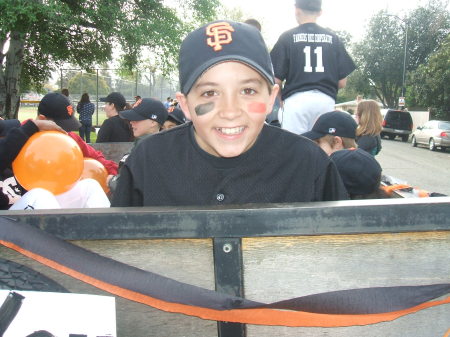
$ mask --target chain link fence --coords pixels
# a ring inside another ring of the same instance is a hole
[[[174,97],[175,93],[178,89],[178,82],[151,72],[137,72],[131,77],[123,78],[117,69],[94,69],[88,72],[78,69],[60,69],[59,85],[60,89],[67,88],[69,91],[69,97],[75,107],[83,93],[89,93],[90,101],[96,105],[96,113],[93,117],[93,124],[99,126],[106,117],[103,110],[104,103],[99,100],[101,97],[105,97],[111,92],[119,92],[123,94],[129,104],[135,103],[135,96],[156,98],[164,102],[167,97]]]

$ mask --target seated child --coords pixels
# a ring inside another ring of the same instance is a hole
[[[182,110],[178,108],[174,108],[164,123],[162,130],[166,130],[185,123],[186,119]]]
[[[265,124],[266,115],[271,112],[279,87],[275,83],[270,57],[260,32],[247,24],[228,21],[219,21],[207,24],[189,34],[182,43],[179,58],[179,71],[181,91],[175,95],[183,111],[190,122],[142,140],[132,152],[124,164],[112,202],[112,206],[169,206],[304,202],[347,199],[347,193],[334,164],[316,145],[305,138],[275,127]]]
[[[314,141],[329,155],[334,152],[339,150],[351,148],[356,148],[356,141],[355,143],[357,125],[356,121],[347,113],[342,111],[332,111],[321,115],[315,123],[311,131],[309,131],[301,135]]]
[[[119,112],[120,117],[129,121],[130,122],[135,140],[134,146],[146,137],[159,132],[163,127],[168,117],[168,113],[163,104],[163,103],[158,100],[150,98],[145,98],[137,101],[132,109]],[[108,185],[110,189],[110,194],[112,195],[116,189],[117,181],[120,175],[120,170],[118,175],[111,176],[108,179]],[[124,162],[125,162],[131,151],[122,157],[119,163],[119,168],[121,168]]]
[[[334,162],[338,169],[342,179],[351,199],[360,199],[379,198],[382,196],[379,192],[382,171],[381,167],[375,158],[367,152],[361,149],[356,149],[346,149],[333,152],[330,157]]]
[[[32,135],[39,131],[47,131],[52,130],[64,132],[55,122],[48,120],[41,120],[29,120],[22,125],[17,121],[14,126],[8,121],[0,121],[0,129],[9,128],[8,132],[0,133],[6,137],[0,139],[0,209],[3,210],[9,209],[14,210],[37,209],[80,208],[109,207],[110,203],[106,195],[98,182],[92,179],[85,179],[78,182],[68,191],[56,196],[44,189],[38,188],[26,191],[17,181],[12,170],[12,163],[19,153],[21,149]]]

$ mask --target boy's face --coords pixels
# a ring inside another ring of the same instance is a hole
[[[140,137],[144,135],[152,133],[156,133],[158,129],[157,127],[157,123],[155,121],[148,119],[143,119],[145,120],[137,121],[130,121],[134,137]]]
[[[267,114],[271,112],[273,104],[279,89],[276,84],[273,88],[272,93],[269,93],[269,84],[259,73],[248,66],[238,62],[226,62],[215,65],[205,72],[196,82],[187,96],[178,93],[177,98],[187,117],[192,121],[195,128],[195,137],[200,147],[207,152],[217,157],[233,157],[238,156],[247,151],[255,142],[263,126]]]

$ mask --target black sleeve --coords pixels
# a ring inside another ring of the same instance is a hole
[[[339,76],[339,80],[346,78],[349,75],[356,69],[356,66],[346,50],[345,47],[341,41],[338,41],[338,62]]]
[[[286,33],[282,34],[270,53],[272,63],[275,77],[282,81],[286,79],[289,68],[289,55],[285,35]]]
[[[108,119],[106,120],[105,120],[99,130],[97,137],[96,143],[109,142],[110,142],[111,138],[112,131],[112,124]]]
[[[0,139],[0,171],[12,166],[12,162],[13,162],[26,142],[32,135],[38,131],[37,126],[30,120],[25,123],[25,124],[18,128],[11,129],[7,134],[5,138]]]
[[[324,187],[322,193],[322,201],[327,201],[348,200],[349,196],[336,167],[334,163],[330,161],[325,174]]]
[[[128,166],[124,165],[120,171],[120,175],[117,181],[117,186],[114,192],[111,207],[124,207],[139,206],[143,206],[142,192],[134,187],[135,185],[133,176]]]

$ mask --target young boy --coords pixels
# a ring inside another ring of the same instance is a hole
[[[176,96],[186,116],[191,122],[149,137],[140,142],[128,158],[122,169],[112,206],[207,205],[296,202],[347,199],[346,191],[335,167],[326,154],[313,143],[304,138],[264,123],[266,116],[270,112],[279,89],[275,84],[270,57],[261,35],[257,30],[246,24],[227,21],[218,21],[206,25],[190,33],[182,43],[179,60],[179,70],[181,91]]]
[[[62,127],[68,128],[75,123],[68,118],[57,125],[54,121],[39,119],[27,121],[21,126],[18,120],[0,121],[0,131],[3,127],[5,133],[1,132],[0,143],[0,210],[50,209],[67,208],[86,208],[109,207],[110,203],[98,182],[92,179],[87,179],[79,181],[68,191],[56,196],[50,192],[41,188],[35,188],[27,191],[19,184],[14,175],[12,168],[13,161],[18,156],[21,149],[32,135],[39,131],[52,131],[52,130],[64,132]],[[56,94],[64,97],[64,101],[70,104],[66,98],[60,94]]]
[[[271,54],[276,80],[279,85],[285,81],[282,93],[282,99],[284,103],[282,115],[282,127],[292,132],[299,134],[309,131],[317,118],[323,113],[333,110],[338,89],[345,87],[346,83],[346,78],[356,67],[338,36],[331,31],[318,25],[317,21],[322,13],[322,0],[295,0],[295,14],[298,26],[283,33],[273,48]]]
[[[348,113],[341,111],[331,111],[320,116],[315,123],[311,131],[309,131],[301,135],[314,141],[329,155],[336,151],[344,149],[355,148],[357,147],[355,140],[356,136],[357,123]]]
[[[158,100],[150,98],[145,98],[137,101],[132,109],[119,112],[120,117],[129,121],[130,122],[135,140],[135,146],[142,140],[148,136],[157,133],[162,129],[168,116],[168,113],[163,104],[163,103]],[[110,189],[110,193],[113,194],[116,188],[118,178],[120,177],[120,174],[108,177],[108,185]],[[126,153],[121,159],[119,163],[119,170],[130,154]]]
[[[344,149],[333,152],[330,157],[336,165],[342,179],[351,199],[365,199],[382,198],[382,194],[379,189],[381,180],[382,168],[375,158],[364,150],[352,148],[353,149]]]

